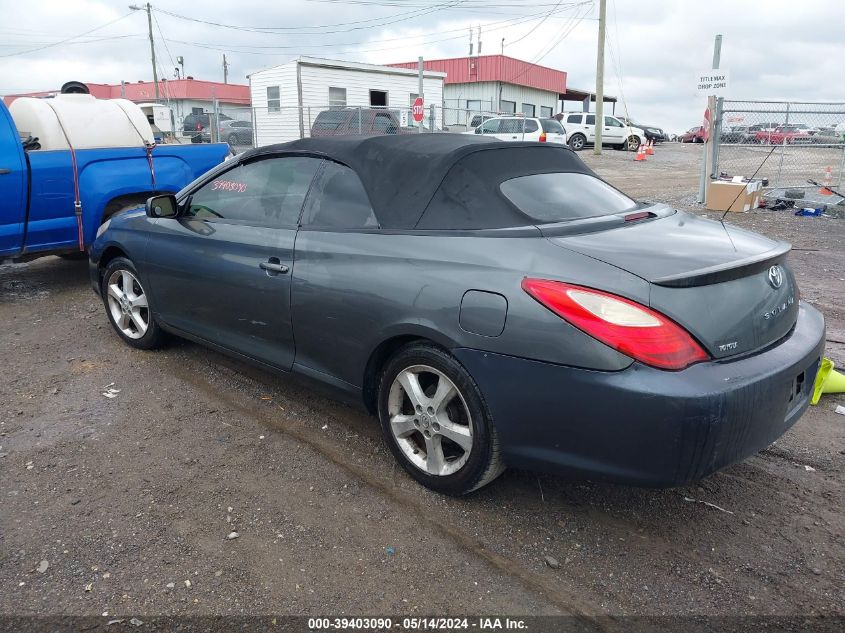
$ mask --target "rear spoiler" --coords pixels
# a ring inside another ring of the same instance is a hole
[[[780,241],[775,248],[746,258],[682,273],[657,278],[648,280],[653,284],[666,287],[690,287],[707,285],[731,280],[757,273],[783,260],[792,247],[790,243]]]

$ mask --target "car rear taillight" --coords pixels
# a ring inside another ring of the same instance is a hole
[[[667,317],[645,306],[622,297],[593,289],[550,280],[526,278],[521,285],[526,292],[541,304],[574,326],[596,339],[624,354],[653,367],[669,370],[681,370],[694,363],[709,360],[709,356],[687,331]]]
[[[547,136],[545,131],[542,131],[539,137],[539,142],[546,142],[547,140]]]

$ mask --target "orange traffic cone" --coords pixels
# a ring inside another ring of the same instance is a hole
[[[641,143],[638,148],[636,156],[635,161],[646,161],[645,144]]]
[[[646,150],[646,154],[649,155],[654,155],[653,142],[653,140],[649,140],[647,141]]]
[[[834,194],[829,188],[832,184],[832,169],[829,165],[825,171],[825,175],[823,183],[823,187],[819,189],[818,193],[822,195],[829,196]]]

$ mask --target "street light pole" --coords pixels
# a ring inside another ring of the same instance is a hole
[[[159,88],[156,64],[155,50],[154,45],[152,23],[152,17],[151,13],[152,7],[149,2],[142,6],[130,5],[129,9],[134,11],[141,10],[145,10],[147,14],[148,24],[148,32],[150,44],[153,77],[155,96],[155,100],[159,101]]]
[[[595,132],[594,155],[601,155],[602,151],[602,132],[604,123],[603,112],[603,101],[604,63],[606,8],[606,0],[600,0],[597,57],[596,86],[595,90],[596,98]]]

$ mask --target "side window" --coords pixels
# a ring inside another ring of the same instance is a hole
[[[586,115],[586,119],[585,124],[588,125],[595,125],[595,115],[589,114],[590,115]]]
[[[479,128],[476,128],[481,130],[480,134],[495,134],[499,132],[502,120],[498,119],[491,119],[482,124]]]
[[[324,168],[318,176],[310,192],[302,218],[302,225],[317,228],[336,229],[378,228],[378,223],[366,192],[357,174],[351,169],[338,163],[326,161]]]
[[[266,159],[240,165],[221,174],[192,194],[185,216],[201,220],[268,227],[273,228],[295,226],[312,180],[322,159],[295,156]]]
[[[525,120],[525,131],[526,133],[538,131],[539,127],[536,121],[532,119]]]
[[[582,120],[582,115],[578,114],[572,114],[567,117],[567,123],[581,124]]]
[[[605,117],[605,127],[615,127],[620,128],[624,125],[618,120],[612,117],[607,116],[609,117]]]
[[[376,113],[372,128],[379,133],[390,134],[395,134],[397,131],[397,125],[395,124],[391,115],[387,113]]]
[[[515,119],[500,119],[500,123],[498,128],[497,133],[502,134],[514,134],[522,132],[523,120]]]

